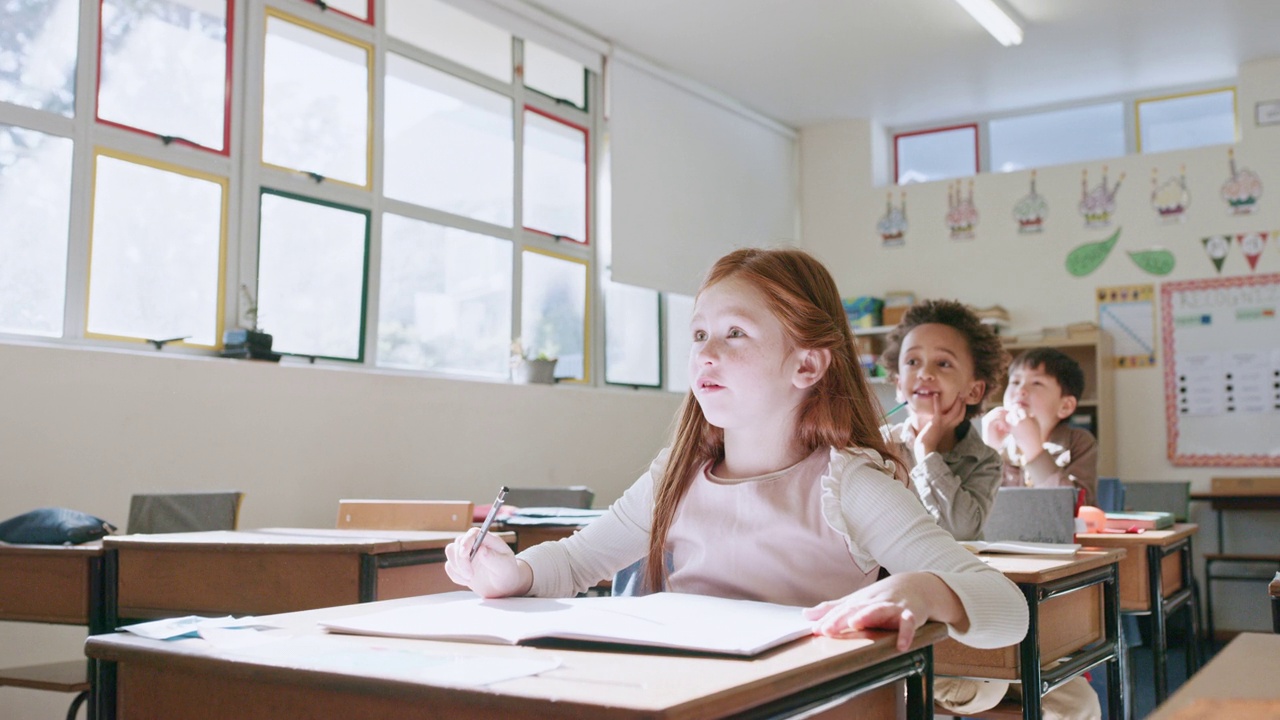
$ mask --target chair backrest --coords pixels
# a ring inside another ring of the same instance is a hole
[[[1097,507],[1105,512],[1122,512],[1125,508],[1125,488],[1118,478],[1106,477],[1098,478],[1097,493]]]
[[[983,530],[983,537],[988,541],[1011,540],[1037,542],[1068,543],[1074,540],[1074,513],[1077,491],[1073,488],[1032,488],[1000,487]]]
[[[349,499],[340,500],[336,527],[340,529],[450,531],[466,531],[472,524],[473,503],[466,501]]]
[[[585,486],[572,486],[570,487],[547,487],[527,488],[513,487],[509,489],[504,502],[508,505],[518,507],[562,507],[582,509],[590,509],[594,498],[594,492]]]
[[[134,494],[131,500],[126,532],[130,534],[189,532],[236,529],[243,493],[238,491],[217,491],[210,492]]]
[[[1124,481],[1124,510],[1129,511],[1158,511],[1171,513],[1176,521],[1182,522],[1188,520],[1189,510],[1190,481]]]

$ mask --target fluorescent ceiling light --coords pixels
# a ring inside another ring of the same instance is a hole
[[[1023,37],[1023,30],[1013,19],[1008,11],[999,5],[993,0],[955,0],[961,6],[991,34],[998,42],[1007,47],[1021,44]]]

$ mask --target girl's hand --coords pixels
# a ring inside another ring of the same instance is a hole
[[[445,570],[450,579],[457,584],[464,585],[483,597],[492,598],[526,594],[532,585],[532,571],[526,563],[517,559],[507,544],[490,533],[485,536],[477,553],[471,558],[472,547],[479,533],[479,529],[474,527],[445,547],[446,562]]]
[[[1011,427],[1008,421],[1008,410],[1003,407],[997,407],[986,414],[982,421],[984,443],[993,448],[998,449],[1002,446],[1011,431]]]
[[[806,618],[816,621],[814,633],[834,637],[842,637],[854,632],[867,629],[896,629],[898,633],[897,649],[905,652],[910,647],[915,631],[927,621],[934,620],[948,623],[962,632],[968,628],[968,619],[957,595],[937,576],[927,572],[910,572],[891,576],[838,600],[828,601],[803,611]]]
[[[966,406],[958,395],[949,408],[941,408],[940,395],[934,395],[932,401],[932,415],[930,420],[920,431],[913,446],[913,450],[917,463],[921,463],[927,455],[937,450],[948,434],[954,434],[955,430],[965,418]]]

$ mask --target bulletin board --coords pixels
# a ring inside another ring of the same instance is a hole
[[[1173,465],[1255,467],[1280,465],[1280,334],[1280,273],[1165,283],[1161,285],[1161,314],[1164,356],[1168,456]]]

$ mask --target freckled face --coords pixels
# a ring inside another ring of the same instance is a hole
[[[935,402],[942,408],[950,408],[960,397],[966,405],[980,401],[985,391],[985,384],[974,377],[974,363],[966,337],[958,330],[948,325],[929,323],[914,327],[904,338],[899,356],[896,387],[898,400],[908,402],[914,416],[924,423],[933,417]]]
[[[689,372],[691,388],[707,420],[713,425],[724,429],[769,427],[792,415],[806,393],[793,382],[799,351],[792,348],[782,325],[769,309],[762,293],[750,285],[731,276],[702,290],[696,301],[691,323],[692,342]]]

